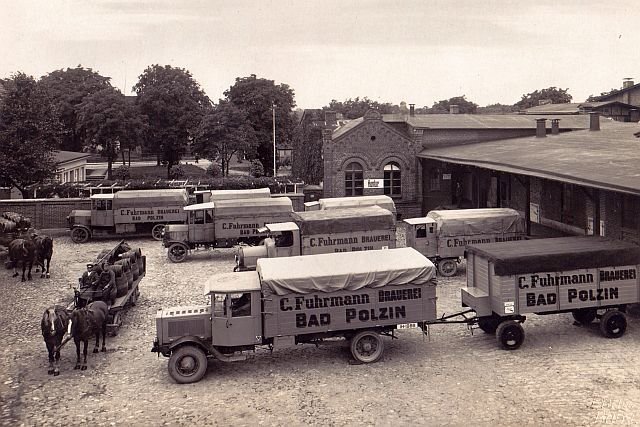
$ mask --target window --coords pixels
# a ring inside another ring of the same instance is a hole
[[[363,180],[363,169],[357,162],[349,163],[345,171],[345,196],[362,196],[363,194],[364,181]]]
[[[110,210],[112,209],[112,200],[98,199],[94,201],[94,209],[99,211]]]
[[[427,235],[426,230],[426,225],[421,225],[416,228],[416,238],[426,238]]]
[[[251,315],[251,293],[243,293],[241,294],[231,294],[231,313],[232,317],[242,317]]]
[[[435,169],[431,169],[429,173],[429,189],[432,191],[440,191],[441,187],[440,174],[440,170],[436,168]]]
[[[401,173],[399,165],[395,162],[391,162],[384,166],[384,194],[391,196],[401,196]]]
[[[293,245],[293,232],[291,231],[283,231],[282,234],[275,236],[275,246],[278,247],[289,247]]]
[[[205,211],[205,219],[207,224],[213,224],[213,211],[212,209],[208,209],[206,210]]]
[[[192,224],[204,224],[204,210],[193,210],[195,211],[191,211],[191,216],[190,214]]]

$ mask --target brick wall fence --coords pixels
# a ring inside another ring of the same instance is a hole
[[[73,209],[90,209],[91,204],[89,199],[75,198],[55,198],[53,199],[26,199],[0,200],[0,212],[4,212],[9,211],[18,213],[31,219],[33,226],[38,229],[67,228],[67,222],[66,218]]]

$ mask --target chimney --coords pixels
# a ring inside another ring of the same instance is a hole
[[[459,114],[459,105],[451,104],[450,107],[450,114]]]
[[[599,113],[597,112],[591,112],[589,113],[590,119],[590,130],[593,131],[599,131],[600,129]]]
[[[621,88],[625,89],[634,86],[634,83],[633,78],[623,78],[623,87]]]
[[[410,116],[414,116],[415,114],[415,104],[409,104],[410,108]]]
[[[552,119],[551,122],[551,134],[554,135],[558,135],[559,133],[559,123],[560,119]]]
[[[328,126],[336,126],[337,124],[337,113],[333,111],[325,111],[325,125]]]
[[[546,137],[546,119],[544,118],[540,118],[536,119],[536,137],[538,138],[542,138]]]

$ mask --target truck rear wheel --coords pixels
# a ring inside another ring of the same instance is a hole
[[[382,356],[384,349],[384,343],[381,335],[376,332],[368,331],[362,331],[354,336],[351,340],[350,347],[352,355],[356,361],[363,363],[372,363],[378,361]]]
[[[168,249],[168,257],[172,262],[177,263],[183,262],[186,259],[188,248],[184,245],[180,243],[175,243],[170,245]]]
[[[82,227],[77,227],[72,229],[71,234],[71,238],[74,243],[84,243],[88,241],[90,236],[89,232],[86,228]]]
[[[444,259],[439,261],[437,267],[439,273],[443,276],[450,277],[456,274],[457,268],[457,261],[454,259]]]
[[[602,317],[600,321],[600,329],[603,335],[608,338],[618,338],[622,336],[625,332],[627,327],[627,322],[626,317],[624,313],[618,310],[608,310]]]
[[[574,320],[582,325],[588,325],[592,323],[595,319],[597,314],[597,309],[592,309],[586,308],[588,309],[582,309],[574,310],[572,313]]]
[[[163,234],[165,229],[165,224],[157,224],[153,226],[152,231],[152,238],[160,242],[163,238]]]
[[[499,344],[506,350],[514,350],[520,347],[524,340],[525,334],[521,324],[512,320],[501,322],[496,331],[496,337]]]
[[[168,370],[171,377],[179,384],[193,383],[198,381],[203,378],[206,373],[207,367],[207,359],[204,351],[197,347],[192,345],[184,345],[172,353],[168,363]]]

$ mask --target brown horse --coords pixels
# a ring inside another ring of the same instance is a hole
[[[50,278],[50,264],[53,252],[53,239],[46,235],[38,235],[34,233],[32,239],[35,245],[35,262],[37,266],[41,266],[42,269],[41,278]]]
[[[74,310],[71,315],[71,334],[74,340],[76,347],[77,362],[74,369],[87,370],[87,352],[88,342],[91,337],[95,335],[96,341],[93,353],[99,352],[100,333],[102,333],[102,347],[101,351],[106,352],[105,342],[107,326],[108,307],[106,303],[102,301],[94,301],[82,308]],[[83,354],[84,358],[82,364],[80,360],[80,343],[84,343]]]
[[[18,264],[22,264],[22,281],[25,282],[25,271],[28,264],[28,274],[27,276],[28,280],[32,280],[31,270],[35,259],[35,243],[30,239],[25,239],[19,238],[11,241],[9,245],[9,257],[13,265],[14,271],[13,278],[18,276],[17,268]]]
[[[59,376],[59,371],[60,348],[64,336],[67,330],[69,322],[69,314],[65,308],[57,305],[47,308],[43,314],[41,324],[42,333],[48,352],[49,364],[48,375]]]

